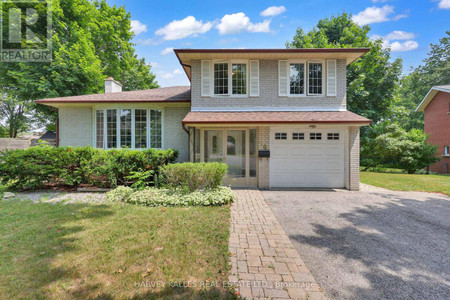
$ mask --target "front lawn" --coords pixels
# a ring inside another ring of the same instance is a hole
[[[443,175],[403,174],[386,173],[364,172],[360,172],[360,182],[388,189],[402,191],[413,191],[436,192],[445,194],[450,196],[450,176]]]
[[[106,205],[34,203],[28,200],[0,200],[0,299],[37,298],[65,299],[88,298],[110,299],[115,298],[133,298],[137,299],[158,298],[233,298],[232,294],[223,288],[199,288],[202,281],[227,281],[228,263],[229,206],[210,207],[168,208],[155,208],[117,204]],[[182,284],[190,287],[175,287]]]

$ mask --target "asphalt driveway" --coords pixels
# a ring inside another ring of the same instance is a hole
[[[450,198],[443,195],[413,192],[397,192],[379,189],[367,191],[352,192],[346,191],[264,191],[262,194],[318,282],[332,299],[448,299],[450,292]]]

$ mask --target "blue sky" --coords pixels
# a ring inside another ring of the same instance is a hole
[[[292,39],[298,27],[302,27],[306,32],[315,26],[320,19],[345,12],[352,14],[356,22],[362,25],[369,24],[372,28],[370,36],[384,38],[386,46],[391,45],[393,57],[401,57],[404,61],[404,74],[412,67],[419,65],[429,50],[430,43],[437,43],[440,38],[444,37],[446,30],[450,30],[450,0],[336,0],[332,1],[316,0],[290,1],[233,1],[180,1],[108,0],[108,4],[123,6],[131,13],[137,53],[141,57],[145,57],[146,61],[151,63],[160,86],[188,85],[189,83],[172,50],[178,48],[285,48],[285,42]]]

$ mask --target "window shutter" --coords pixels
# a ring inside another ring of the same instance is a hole
[[[286,60],[279,60],[279,96],[287,96],[288,86],[288,61]]]
[[[211,95],[211,61],[209,60],[202,60],[201,63],[201,96],[206,97],[212,96]]]
[[[257,60],[251,60],[250,63],[250,96],[253,97],[258,97],[259,95],[259,61]]]
[[[336,60],[327,60],[327,96],[335,97],[337,94],[337,90],[336,83],[337,79],[336,77],[337,73],[336,68]]]

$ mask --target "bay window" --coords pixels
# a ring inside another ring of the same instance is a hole
[[[162,110],[132,109],[101,109],[95,111],[95,144],[97,148],[107,149],[118,148],[122,147],[135,149],[154,148],[162,148]]]

